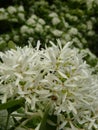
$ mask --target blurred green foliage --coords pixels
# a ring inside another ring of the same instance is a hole
[[[0,2],[0,51],[4,51],[10,48],[11,48],[12,45],[9,46],[9,41],[13,41],[15,43],[14,47],[15,45],[22,46],[27,45],[29,40],[33,46],[36,46],[37,41],[40,40],[42,44],[42,47],[44,47],[46,43],[48,46],[50,40],[54,41],[59,38],[62,42],[62,44],[66,44],[66,42],[71,41],[73,41],[73,45],[81,49],[89,48],[94,55],[98,56],[98,49],[97,51],[98,46],[97,41],[98,43],[98,16],[98,4],[97,0],[91,0],[93,1],[87,0],[65,0],[67,1],[59,0],[54,0],[56,1],[48,0],[29,0],[31,1],[25,0],[6,0],[6,2],[2,0]]]

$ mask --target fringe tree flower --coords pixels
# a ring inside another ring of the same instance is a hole
[[[79,128],[85,130],[92,130],[98,128],[98,75],[93,75],[92,70],[87,63],[83,59],[84,55],[80,53],[78,49],[71,47],[71,43],[67,43],[63,48],[60,42],[61,41],[57,40],[57,45],[51,42],[50,42],[52,46],[44,49],[40,49],[39,50],[40,46],[39,41],[36,48],[32,48],[31,46],[26,46],[22,48],[19,47],[15,50],[12,49],[5,52],[6,53],[0,52],[1,61],[0,64],[0,99],[2,103],[4,103],[11,99],[20,99],[22,96],[25,100],[25,106],[28,111],[36,112],[40,111],[44,114],[46,103],[51,102],[52,104],[49,113],[50,116],[57,116],[56,123],[52,121],[48,120],[49,125],[55,124],[56,130],[79,130]]]

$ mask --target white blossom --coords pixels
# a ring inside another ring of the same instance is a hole
[[[18,15],[19,19],[24,20],[25,20],[25,18],[24,13],[19,12]]]
[[[52,24],[55,25],[59,24],[60,23],[60,19],[58,17],[54,17],[52,20]]]
[[[25,104],[26,108],[30,107],[32,111],[39,111],[39,110],[43,112],[45,110],[45,106],[49,101],[53,103],[51,107],[52,111],[48,114],[57,116],[57,130],[63,130],[67,129],[78,130],[78,125],[82,126],[81,129],[89,130],[93,130],[93,128],[98,129],[98,75],[93,75],[92,70],[89,66],[83,59],[84,55],[78,51],[78,49],[70,47],[72,43],[68,42],[63,48],[59,40],[57,40],[58,44],[56,45],[51,41],[51,47],[47,47],[44,49],[39,49],[40,45],[39,41],[35,49],[30,46],[26,46],[22,48],[19,47],[15,50],[12,49],[4,53],[0,51],[0,55],[2,62],[0,62],[0,99],[2,103],[7,102],[9,98],[14,98],[18,99],[24,97],[26,101]]]
[[[10,5],[7,9],[10,14],[16,13],[17,11],[15,7],[11,6]]]
[[[45,21],[41,18],[39,18],[38,21],[39,24],[44,25],[45,25]]]
[[[56,29],[52,30],[51,31],[54,36],[60,37],[63,33],[61,30]]]
[[[22,5],[17,8],[19,12],[24,12],[24,7]]]

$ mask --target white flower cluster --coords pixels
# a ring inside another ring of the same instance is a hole
[[[4,9],[5,8],[0,8],[0,20],[7,20],[13,22],[18,22],[19,20],[24,21],[25,19],[24,9],[23,6],[13,7],[15,6],[9,6],[8,8]]]
[[[28,35],[26,34],[31,35],[35,33],[35,32],[39,33],[43,33],[44,31],[44,27],[43,26],[45,25],[45,21],[43,19],[39,18],[35,15],[32,15],[27,21],[27,25],[23,25],[20,29],[20,31],[21,35],[26,36]]]
[[[82,49],[88,47],[93,48],[93,46],[97,46],[97,32],[96,30],[98,21],[96,18],[96,14],[98,6],[98,0],[85,0],[87,1],[79,0],[71,0],[67,2],[67,1],[64,2],[56,0],[54,3],[54,1],[50,4],[48,3],[50,2],[45,0],[41,1],[35,1],[31,0],[31,3],[29,0],[26,5],[25,3],[22,5],[17,5],[9,6],[6,8],[0,8],[0,25],[1,29],[0,42],[0,50],[5,50],[9,48],[7,43],[11,40],[17,44],[17,45],[21,45],[21,46],[29,40],[34,47],[36,42],[39,38],[43,45],[42,45],[44,48],[44,43],[48,44],[50,40],[54,41],[59,38],[61,39],[63,44],[69,41],[73,41],[74,45]],[[96,55],[97,53],[96,47],[94,47],[94,49],[95,50],[91,49],[93,53],[96,50],[95,53]],[[2,27],[3,23],[5,25],[3,29]],[[43,8],[38,8],[40,7],[45,7]],[[25,6],[29,6],[29,8],[27,7]]]
[[[75,48],[71,49],[71,43],[67,43],[63,48],[60,42],[61,41],[57,40],[57,45],[51,42],[52,46],[44,49],[40,49],[40,42],[38,42],[37,47],[33,48],[30,46],[26,46],[22,48],[19,47],[15,50],[9,50],[4,53],[0,52],[1,61],[0,64],[0,99],[2,103],[7,102],[7,100],[15,98],[20,99],[18,98],[24,97],[26,101],[25,104],[28,108],[35,112],[40,110],[40,111],[44,112],[45,108],[44,106],[49,102],[52,102],[51,110],[48,114],[57,116],[57,122],[56,126],[57,130],[79,130],[80,127],[84,130],[92,130],[98,128],[98,75],[92,75],[92,71],[83,59],[83,55]]]

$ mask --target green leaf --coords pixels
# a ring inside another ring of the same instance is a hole
[[[41,117],[34,117],[29,120],[28,121],[26,124],[26,127],[31,128],[36,128],[39,123],[40,123]]]
[[[0,110],[8,109],[13,108],[14,108],[20,105],[21,106],[25,101],[25,99],[23,98],[20,99],[7,101],[9,102],[2,104],[0,104]]]
[[[9,41],[8,44],[8,48],[11,49],[16,49],[16,46],[14,42],[13,41]]]
[[[41,123],[39,130],[46,130],[47,129],[46,126],[48,116],[50,108],[51,108],[51,102],[49,102],[46,106],[46,111],[45,112],[42,120]]]
[[[7,45],[7,43],[3,41],[1,42],[0,43],[0,51],[4,51]]]
[[[56,130],[57,128],[56,129],[57,125],[57,116],[53,115],[50,116],[49,114],[48,119],[48,120],[52,121],[55,125],[52,125],[47,122],[46,125],[47,130]]]

